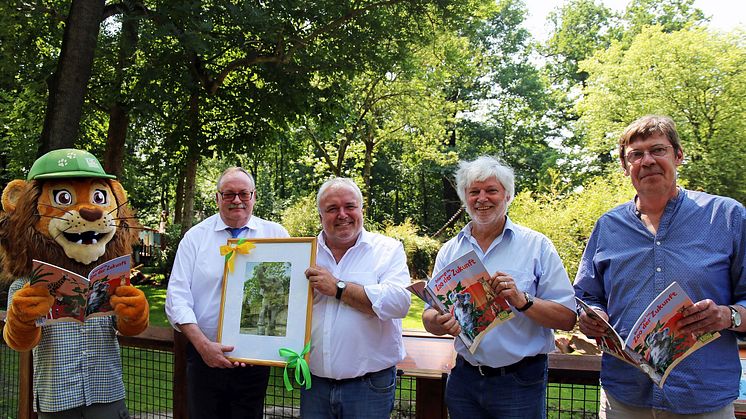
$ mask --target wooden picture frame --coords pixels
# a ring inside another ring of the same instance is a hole
[[[217,341],[224,345],[234,346],[234,351],[225,353],[229,360],[259,365],[286,366],[287,360],[279,355],[279,348],[287,348],[299,354],[310,340],[313,294],[304,271],[315,263],[317,238],[303,237],[298,238],[264,239],[229,239],[228,244],[233,245],[250,241],[255,247],[247,254],[236,253],[232,273],[228,268],[228,260],[224,269],[220,314]]]

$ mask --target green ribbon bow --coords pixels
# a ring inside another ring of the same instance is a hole
[[[293,387],[288,376],[288,368],[295,368],[295,380],[301,387],[305,385],[306,390],[311,389],[311,378],[310,369],[304,357],[310,350],[310,340],[305,346],[302,352],[299,354],[292,350],[287,348],[280,348],[279,351],[280,356],[287,358],[287,363],[284,369],[284,383],[287,390],[292,391]]]

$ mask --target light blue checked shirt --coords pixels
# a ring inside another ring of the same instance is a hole
[[[47,413],[56,412],[97,403],[108,403],[120,400],[126,396],[122,377],[122,364],[116,333],[114,316],[88,318],[84,323],[72,322],[59,322],[42,326],[42,337],[40,343],[33,349],[34,367],[34,410]],[[10,305],[13,294],[27,283],[28,279],[18,279],[10,286],[8,304]]]
[[[694,302],[709,298],[719,305],[737,304],[746,306],[746,212],[741,204],[732,199],[680,189],[677,197],[668,202],[654,236],[637,216],[635,202],[630,201],[609,211],[598,220],[584,252],[575,282],[576,295],[590,305],[602,308],[609,316],[610,323],[623,339],[627,338],[634,323],[653,298],[674,281],[678,282]],[[693,353],[672,370],[661,390],[643,372],[607,354],[602,359],[601,382],[605,390],[615,398],[629,405],[672,411],[679,414],[693,414],[719,410],[736,399],[739,393],[740,365],[735,332],[723,330],[720,337]]]

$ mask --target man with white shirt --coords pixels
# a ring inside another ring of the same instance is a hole
[[[225,170],[218,180],[216,198],[220,211],[193,227],[185,234],[179,245],[167,290],[166,313],[173,327],[182,332],[188,339],[187,353],[188,409],[190,419],[213,418],[261,418],[263,414],[263,403],[269,376],[269,366],[248,366],[230,362],[223,353],[233,351],[233,346],[226,346],[216,343],[224,261],[219,249],[229,238],[282,238],[290,236],[281,225],[252,216],[256,195],[255,181],[247,171],[239,167],[233,167]]]
[[[363,227],[362,194],[357,185],[349,178],[332,178],[322,185],[317,195],[317,203],[323,230],[318,236],[316,265],[305,271],[314,293],[310,365],[312,376],[312,387],[308,390],[301,388],[301,416],[306,419],[321,418],[389,418],[394,405],[396,377],[396,365],[405,355],[402,339],[401,320],[407,314],[411,299],[405,288],[410,282],[404,249],[399,241],[379,234],[366,231]]]

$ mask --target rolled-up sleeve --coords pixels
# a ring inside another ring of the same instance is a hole
[[[397,243],[377,265],[382,268],[378,274],[378,283],[364,286],[366,294],[372,305],[372,309],[381,320],[401,319],[407,315],[411,301],[410,295],[406,288],[410,283],[410,278],[406,260],[406,255],[401,243]]]
[[[193,278],[194,264],[197,259],[197,252],[194,243],[185,236],[179,245],[170,277],[167,290],[167,294],[165,306],[166,313],[169,321],[174,328],[178,329],[178,325],[183,324],[198,323],[193,309],[194,305],[194,299],[191,288]]]

